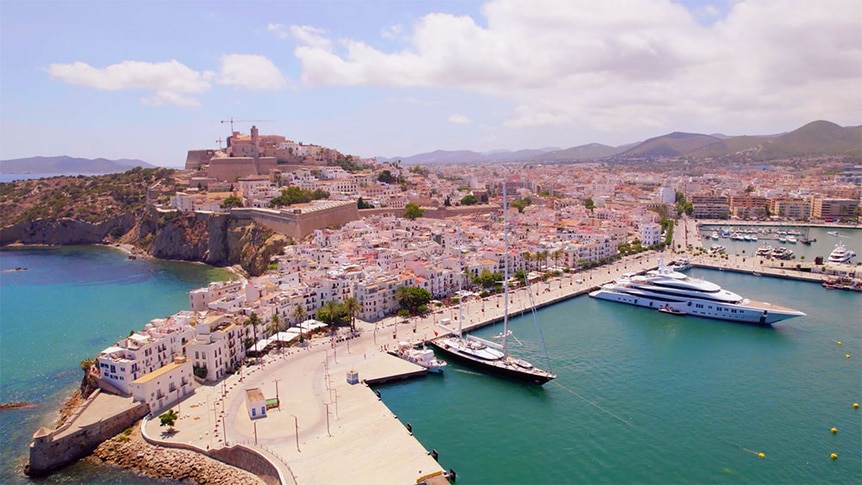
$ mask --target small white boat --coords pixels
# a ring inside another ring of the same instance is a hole
[[[838,231],[828,231],[827,233],[828,235],[837,237],[839,235]]]
[[[446,362],[440,359],[436,358],[432,349],[424,348],[416,348],[409,342],[403,341],[399,343],[397,350],[390,352],[391,354],[418,365],[433,373],[442,373],[447,366]]]

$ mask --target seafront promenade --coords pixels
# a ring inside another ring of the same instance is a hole
[[[374,322],[357,321],[359,336],[349,339],[313,338],[303,347],[295,347],[263,357],[256,363],[218,383],[198,387],[195,393],[174,407],[180,416],[173,435],[166,434],[156,418],[145,423],[147,434],[165,442],[209,450],[240,444],[256,450],[278,468],[283,481],[289,483],[328,483],[350,479],[363,483],[412,483],[429,474],[439,474],[446,470],[446,456],[439,456],[440,464],[429,455],[434,443],[420,444],[406,427],[383,403],[366,383],[421,374],[423,369],[386,353],[401,341],[423,342],[447,331],[440,324],[447,320],[448,328],[457,328],[460,314],[462,328],[468,331],[503,319],[503,295],[495,295],[485,298],[467,298],[460,306],[439,308],[424,316],[407,319],[390,317]],[[656,267],[658,258],[690,257],[694,266],[818,282],[827,276],[775,266],[758,258],[729,255],[720,257],[698,253],[700,242],[694,221],[689,220],[674,232],[674,247],[694,249],[683,253],[642,253],[602,266],[561,276],[510,291],[509,314],[515,314],[587,293],[600,285],[619,278],[625,273],[640,272]],[[259,388],[267,399],[278,398],[279,406],[268,411],[266,417],[251,420],[246,408],[246,389]],[[360,383],[349,384],[345,376],[352,371],[358,372]]]
[[[421,476],[446,470],[446,456],[440,456],[440,464],[429,455],[434,443],[420,444],[364,382],[382,380],[422,372],[420,367],[392,356],[385,352],[404,340],[418,342],[446,332],[439,325],[444,318],[450,318],[450,326],[457,326],[459,311],[457,307],[449,307],[419,318],[404,319],[392,317],[375,322],[356,321],[360,336],[332,344],[330,337],[311,339],[305,347],[296,347],[260,358],[260,364],[249,366],[219,383],[199,386],[195,393],[174,406],[180,417],[175,426],[176,433],[169,435],[156,418],[145,422],[146,434],[164,442],[194,447],[204,451],[239,444],[255,449],[275,463],[288,483],[329,483],[351,479],[360,483],[415,483]],[[642,271],[655,266],[655,257],[645,255],[627,258],[614,264],[570,274],[531,286],[532,301],[525,288],[510,291],[510,313],[516,313],[588,292],[591,288],[619,277],[625,272]],[[502,295],[480,299],[468,299],[461,307],[464,329],[476,328],[501,319],[503,315]],[[266,417],[251,420],[246,409],[246,389],[259,388],[267,399],[279,397],[279,407],[269,410]],[[358,371],[360,384],[349,384],[345,378],[349,371]]]

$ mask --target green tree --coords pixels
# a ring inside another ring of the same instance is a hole
[[[392,184],[396,181],[396,177],[393,176],[390,170],[383,170],[378,176],[377,180],[383,183]]]
[[[360,209],[369,209],[373,208],[373,205],[369,203],[364,201],[362,197],[359,197],[357,201],[357,208]]]
[[[253,346],[258,342],[257,335],[257,326],[261,323],[259,317],[256,312],[253,311],[249,317],[249,318],[245,320],[244,325],[246,327],[251,326],[254,335],[253,340]]]
[[[489,269],[485,268],[479,274],[472,278],[472,283],[479,286],[483,288],[492,288],[498,285],[500,281],[502,281],[503,277],[500,273],[496,272],[491,272]]]
[[[596,207],[592,197],[588,197],[584,199],[584,204],[585,208],[591,211],[594,211],[595,207]]]
[[[360,311],[362,307],[356,298],[350,296],[344,303],[346,309],[350,317],[351,330],[354,332],[356,331],[355,323],[356,319],[356,313]]]
[[[469,206],[474,205],[478,203],[478,200],[475,195],[472,194],[468,194],[461,199],[460,203],[463,205]]]
[[[160,427],[164,427],[167,426],[168,428],[167,432],[172,435],[175,431],[174,426],[178,417],[177,412],[171,409],[164,413],[159,416],[160,423]]]
[[[403,217],[411,220],[415,220],[415,219],[423,216],[424,212],[417,204],[413,203],[406,204],[404,214],[403,212]]]
[[[426,290],[422,288],[413,286],[401,286],[396,291],[396,299],[401,307],[408,310],[412,314],[417,314],[431,301],[432,295]]]
[[[292,315],[296,320],[297,323],[302,323],[300,322],[304,321],[306,315],[303,307],[301,304],[297,304],[294,308]]]
[[[222,201],[221,206],[222,208],[243,207],[242,199],[236,196],[230,196]]]

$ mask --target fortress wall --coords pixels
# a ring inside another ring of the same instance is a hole
[[[30,446],[29,462],[25,468],[25,472],[31,476],[43,476],[58,468],[62,467],[88,455],[100,444],[118,434],[149,413],[149,407],[142,402],[137,405],[113,416],[105,416],[100,421],[86,425],[73,432],[64,435],[55,439],[57,431],[41,436],[36,435]],[[67,430],[71,425],[62,428]]]

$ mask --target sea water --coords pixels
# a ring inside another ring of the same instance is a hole
[[[787,320],[769,328],[663,314],[647,309],[580,297],[538,311],[536,322],[529,314],[512,320],[512,352],[556,373],[559,377],[541,388],[491,377],[451,362],[445,374],[381,387],[382,399],[428,449],[437,449],[442,467],[456,470],[459,483],[862,483],[862,409],[852,409],[852,402],[862,402],[862,294],[824,289],[817,284],[697,269],[691,273],[749,297],[803,310],[808,316]],[[130,260],[117,251],[95,247],[0,249],[0,270],[28,267],[26,271],[0,273],[0,401],[33,401],[38,407],[0,412],[0,483],[27,483],[20,473],[32,432],[56,419],[56,410],[81,381],[78,363],[153,319],[188,308],[187,291],[226,276],[223,271],[196,264]],[[136,477],[130,473],[79,463],[47,478],[44,483],[165,483]],[[476,332],[488,338],[501,332],[499,325]]]
[[[512,353],[556,373],[558,378],[541,387],[504,380],[450,362],[445,374],[381,387],[382,399],[402,421],[410,423],[414,434],[427,449],[438,451],[441,467],[455,469],[460,484],[597,483],[862,483],[862,409],[853,409],[853,402],[862,402],[862,294],[825,289],[817,284],[707,270],[695,270],[691,273],[748,297],[803,310],[808,316],[782,321],[771,328],[682,316],[581,296],[537,311],[538,327],[530,315],[513,319]],[[476,332],[487,338],[501,333],[498,325]],[[544,352],[537,328],[544,336],[548,353]]]
[[[147,260],[130,260],[123,252],[110,248],[86,246],[71,246],[58,248],[36,247],[0,249],[0,392],[0,402],[22,401],[32,403],[33,407],[0,411],[0,483],[26,483],[28,479],[21,474],[33,433],[41,426],[54,427],[58,409],[77,387],[83,375],[79,365],[81,360],[97,356],[99,352],[155,318],[162,318],[189,307],[187,291],[206,285],[210,281],[229,279],[232,273],[200,264]],[[165,483],[136,477],[129,473],[80,463],[49,477],[42,483]]]

